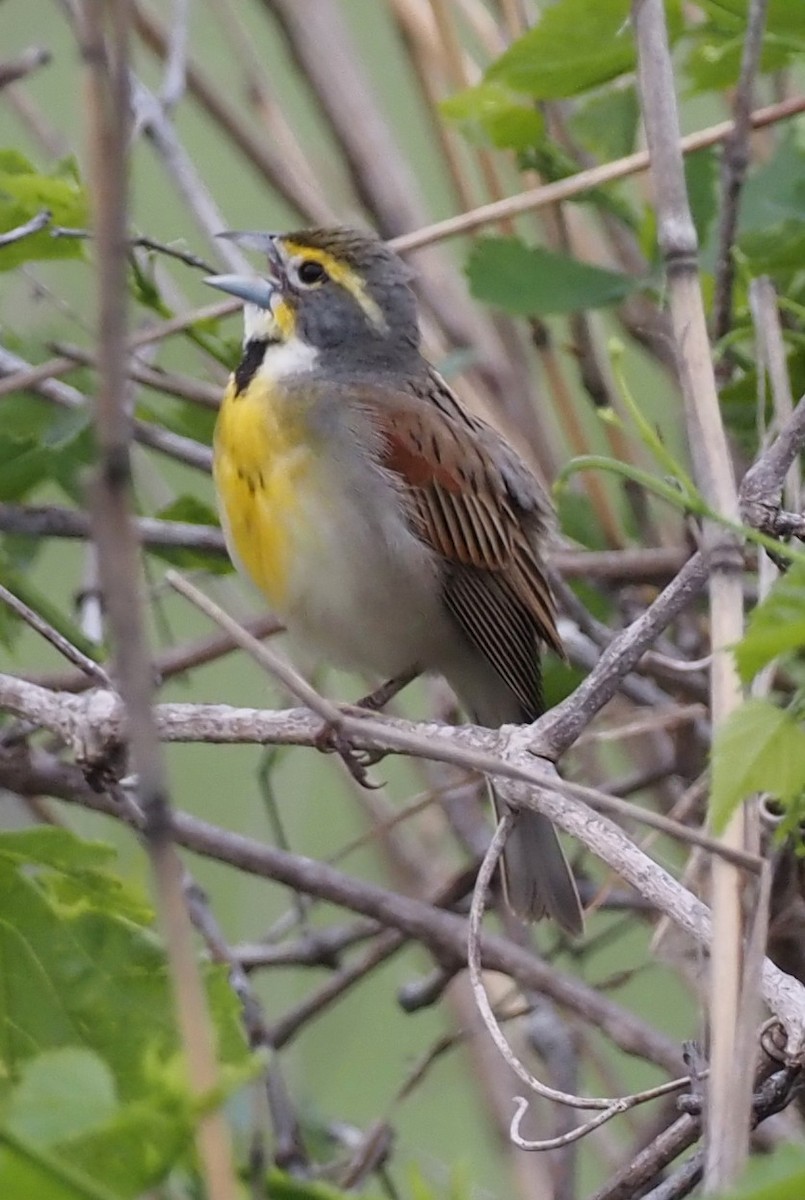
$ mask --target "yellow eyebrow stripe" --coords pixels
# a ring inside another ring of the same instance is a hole
[[[387,323],[379,306],[370,295],[362,278],[354,271],[329,252],[325,250],[289,240],[283,240],[283,247],[290,256],[300,256],[320,263],[332,279],[351,294],[373,326],[379,330],[384,331],[388,328]]]

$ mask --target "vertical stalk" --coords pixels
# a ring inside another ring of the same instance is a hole
[[[733,469],[718,402],[698,272],[696,235],[686,191],[674,81],[662,0],[633,0],[633,20],[638,48],[639,80],[658,219],[658,235],[667,273],[669,301],[688,436],[697,483],[714,510],[734,522],[739,516]],[[729,1185],[740,1170],[748,1149],[752,1064],[738,1062],[743,931],[741,874],[722,859],[713,859],[711,877],[714,932],[710,968],[710,1024],[711,1070],[708,1094],[705,1187],[709,1192]],[[712,523],[703,529],[704,548],[712,554],[709,593],[712,655],[711,698],[714,730],[741,703],[742,693],[730,647],[741,639],[743,624],[741,579],[734,549]],[[736,849],[744,845],[744,812],[738,811],[723,834],[723,844]]]
[[[129,37],[131,22],[131,0],[84,0],[79,11],[79,37],[86,68],[85,92],[91,202],[96,251],[98,296],[98,390],[94,409],[98,464],[90,485],[93,528],[102,588],[115,655],[115,679],[125,705],[131,765],[137,777],[137,798],[144,815],[144,837],[153,873],[158,913],[165,943],[191,1091],[198,1098],[209,1094],[218,1084],[214,1042],[183,892],[182,871],[174,843],[165,763],[151,708],[152,670],[140,600],[143,584],[136,533],[130,514],[130,443],[133,423],[123,401],[128,387],[126,374],[128,149],[130,136]],[[214,1113],[199,1122],[196,1145],[209,1200],[234,1200],[236,1189],[228,1130],[220,1114]]]

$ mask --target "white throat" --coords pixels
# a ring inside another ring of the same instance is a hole
[[[319,356],[318,350],[297,338],[293,338],[286,342],[268,344],[257,375],[271,383],[279,382],[286,378],[306,373],[312,371]]]
[[[268,344],[257,374],[271,384],[284,379],[311,371],[318,358],[318,350],[298,338],[294,337],[287,341],[274,341],[278,331],[271,312],[256,305],[246,304],[243,311],[244,327],[244,347],[252,340],[267,340]]]

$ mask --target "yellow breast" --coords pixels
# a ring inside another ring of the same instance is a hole
[[[303,413],[295,413],[282,394],[275,394],[258,376],[239,395],[231,382],[223,401],[216,428],[214,450],[214,478],[230,553],[261,589],[278,612],[284,612],[293,569],[293,557],[302,551],[311,533],[308,489],[315,473],[313,452],[305,437]]]

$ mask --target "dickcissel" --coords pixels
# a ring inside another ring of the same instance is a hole
[[[206,282],[245,301],[243,355],[227,386],[214,435],[214,476],[226,538],[233,560],[255,581],[297,641],[332,664],[386,679],[425,671],[442,673],[475,723],[489,727],[534,721],[543,709],[540,650],[543,643],[561,652],[552,597],[542,568],[542,545],[551,515],[547,499],[528,467],[496,431],[468,411],[421,353],[416,305],[407,266],[375,236],[342,228],[283,233],[230,235],[266,255],[267,271],[261,276],[217,275]],[[521,810],[502,857],[505,892],[511,910],[527,920],[550,914],[572,935],[582,930],[582,913],[575,884],[554,829],[545,817]]]

